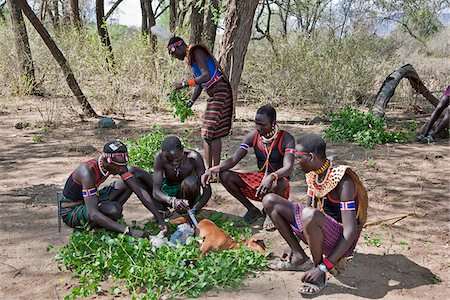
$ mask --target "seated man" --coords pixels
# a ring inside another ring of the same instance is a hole
[[[149,174],[137,168],[127,167],[128,155],[126,146],[118,140],[113,140],[106,144],[101,155],[78,166],[67,180],[62,194],[60,215],[65,224],[73,228],[88,223],[94,226],[99,226],[115,232],[121,232],[136,237],[145,237],[149,235],[145,232],[124,226],[116,222],[122,215],[123,206],[130,196],[134,192],[142,202],[154,215],[161,230],[167,235],[168,228],[151,198],[151,187],[148,180]],[[121,179],[115,181],[100,190],[100,185],[111,175],[120,175]]]
[[[200,191],[200,176],[205,172],[204,161],[202,157],[198,152],[189,149],[183,148],[180,140],[174,136],[168,136],[162,143],[162,151],[155,155],[154,163],[153,184],[153,198],[158,201],[158,206],[162,217],[166,218],[169,214],[168,207],[171,207],[180,212],[190,209],[194,212],[199,212],[211,197],[211,188],[207,187],[203,188],[203,192]]]
[[[290,252],[288,261],[281,261],[270,266],[275,270],[293,270],[306,271],[302,278],[303,284],[299,293],[306,294],[318,294],[326,285],[326,274],[341,258],[352,255],[362,228],[367,218],[367,192],[356,174],[347,166],[333,166],[326,156],[326,142],[316,134],[308,134],[298,138],[295,152],[299,165],[306,175],[308,190],[307,205],[290,202],[275,194],[268,194],[263,199],[263,206],[272,219],[277,228],[290,247]],[[310,246],[315,268],[311,268],[311,262],[300,245],[295,235]]]
[[[213,173],[219,174],[220,180],[224,187],[249,210],[243,218],[250,224],[263,215],[260,210],[253,205],[248,199],[260,201],[266,193],[272,192],[282,196],[287,199],[289,196],[290,187],[288,178],[291,174],[293,168],[295,140],[292,135],[283,130],[280,130],[276,122],[276,111],[271,105],[266,105],[261,107],[257,110],[255,118],[256,130],[251,131],[245,135],[240,146],[235,152],[232,157],[224,161],[218,166],[208,169],[202,178],[202,184],[207,185],[211,179]],[[230,170],[247,154],[249,148],[253,148],[257,159],[258,171],[243,173]],[[268,230],[273,229],[273,224],[267,217],[264,226]]]
[[[450,86],[448,86],[435,109],[432,114],[429,121],[426,124],[423,130],[419,136],[417,136],[417,141],[422,142],[427,142],[429,143],[434,142],[438,135],[444,130],[449,128],[449,113],[448,108],[445,114],[441,121],[436,127],[434,131],[431,131],[435,122],[437,121],[439,117],[445,109],[449,107],[450,91]]]

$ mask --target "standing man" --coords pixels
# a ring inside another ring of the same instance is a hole
[[[187,62],[192,69],[194,78],[180,83],[173,83],[173,88],[177,90],[188,87],[195,87],[193,94],[187,104],[190,108],[194,103],[204,88],[210,98],[207,101],[207,106],[203,122],[201,133],[204,140],[204,149],[207,168],[218,165],[220,161],[222,145],[221,139],[230,133],[232,122],[233,107],[232,90],[229,82],[221,70],[217,61],[207,48],[202,45],[196,45],[190,46],[186,44],[182,38],[175,36],[169,40],[168,49],[170,55],[180,60],[187,58]]]
[[[288,244],[291,250],[287,261],[281,261],[270,266],[273,270],[290,271],[306,271],[302,278],[303,285],[300,290],[300,294],[314,295],[323,290],[327,285],[326,274],[341,258],[352,255],[359,237],[362,228],[366,221],[368,201],[367,192],[357,175],[347,166],[334,166],[326,157],[326,143],[320,136],[313,134],[308,134],[298,138],[295,150],[295,155],[301,168],[306,175],[306,181],[308,188],[306,205],[287,201],[278,195],[274,194],[267,194],[263,199],[263,206],[282,236]],[[296,236],[309,245],[313,259],[314,267],[306,254],[300,245]]]
[[[251,131],[245,135],[240,146],[230,158],[224,161],[218,166],[208,169],[202,177],[202,183],[205,187],[211,179],[213,174],[218,174],[221,182],[228,191],[249,210],[244,216],[245,222],[252,223],[262,216],[261,211],[248,200],[261,201],[265,194],[273,192],[285,198],[289,198],[290,187],[288,179],[293,170],[295,141],[292,135],[284,130],[280,130],[276,121],[276,110],[270,105],[266,105],[261,107],[257,110],[255,118],[256,130]],[[257,161],[258,171],[245,173],[232,171],[230,169],[237,165],[240,160],[246,156],[251,147],[254,150]],[[269,217],[267,216],[263,226],[267,230],[275,229]]]
[[[127,166],[128,156],[126,145],[116,139],[105,144],[101,155],[79,165],[73,172],[67,180],[62,194],[60,215],[65,224],[73,228],[89,223],[94,226],[99,226],[109,230],[126,234],[136,237],[148,237],[148,233],[125,226],[116,222],[122,215],[123,206],[134,191],[146,208],[152,212],[156,219],[159,228],[167,235],[168,227],[151,198],[151,175],[140,169]],[[111,175],[120,175],[121,178],[100,189],[100,185]]]
[[[202,156],[197,152],[183,147],[180,140],[175,136],[170,136],[165,138],[162,144],[162,151],[156,154],[154,161],[153,186],[153,196],[157,203],[164,218],[169,214],[168,207],[171,207],[180,212],[190,209],[195,213],[200,211],[211,197],[211,187],[204,187],[201,193],[200,177],[205,171],[204,162]]]

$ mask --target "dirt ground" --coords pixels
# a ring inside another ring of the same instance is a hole
[[[187,128],[193,130],[190,136],[192,145],[201,151],[200,119],[189,120],[182,125],[165,111],[149,113],[142,105],[128,112],[127,121],[120,121],[118,129],[101,129],[96,126],[97,120],[82,121],[62,104],[53,105],[45,99],[29,98],[20,100],[6,99],[0,102],[0,127],[2,140],[0,150],[0,299],[62,299],[77,282],[69,272],[59,269],[53,258],[56,250],[68,241],[71,230],[64,225],[58,234],[55,192],[61,190],[68,176],[78,164],[98,153],[89,151],[90,145],[99,151],[106,140],[113,138],[135,137],[149,130],[152,124],[159,124],[166,132],[181,134]],[[445,299],[449,289],[448,242],[449,148],[448,141],[440,141],[432,146],[415,143],[377,146],[374,150],[366,150],[356,145],[340,143],[328,143],[328,155],[333,155],[337,163],[351,165],[365,182],[370,197],[369,222],[406,214],[412,214],[397,222],[393,220],[363,229],[354,257],[349,262],[346,270],[330,278],[328,287],[317,299],[354,299],[358,298],[381,299]],[[231,290],[214,289],[199,299],[298,299],[301,273],[267,271],[247,280],[238,288]],[[219,185],[215,183],[213,196],[206,209],[241,216],[246,210]],[[125,206],[124,219],[143,222],[152,216],[133,196]],[[235,122],[233,136],[224,140],[224,152],[231,154],[245,133],[253,127],[253,122]],[[269,242],[275,255],[280,254],[285,245],[278,232],[269,233],[261,230],[261,220],[254,228],[255,233]],[[278,109],[278,120],[293,120],[304,121],[315,116],[310,110]],[[325,125],[307,125],[299,121],[298,124],[280,125],[295,136],[311,132],[321,133]],[[291,199],[304,202],[305,189],[304,175],[298,170],[294,172]],[[238,107],[237,119],[253,119],[255,107]],[[248,155],[238,169],[253,169],[255,164],[254,156]],[[15,129],[16,122],[28,122],[29,126],[23,129]],[[42,123],[48,119],[58,124],[47,128]],[[200,115],[204,104],[200,103],[196,109]],[[52,254],[46,250],[50,244],[55,250]]]

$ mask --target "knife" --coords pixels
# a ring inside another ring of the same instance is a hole
[[[198,223],[198,222],[193,212],[189,209],[188,211],[187,209],[187,212],[194,226],[197,227]]]

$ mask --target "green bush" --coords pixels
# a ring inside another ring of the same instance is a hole
[[[393,131],[386,131],[387,124],[385,119],[376,116],[371,112],[366,113],[350,107],[345,107],[337,113],[332,113],[330,116],[331,125],[325,129],[325,138],[332,141],[343,141],[354,142],[366,148],[373,148],[375,144],[379,144],[405,142],[411,141],[414,137],[414,133],[417,127],[417,123],[415,121],[409,124],[407,128]]]
[[[153,171],[153,167],[154,159],[156,153],[161,150],[162,143],[163,139],[164,141],[165,135],[159,126],[153,126],[150,132],[142,135],[134,140],[127,139],[125,142],[127,146],[130,159],[130,165],[138,167],[146,171],[151,172]]]
[[[136,299],[159,299],[164,295],[171,298],[178,296],[196,297],[213,287],[237,287],[250,273],[267,268],[268,255],[263,255],[244,248],[213,253],[199,260],[200,250],[196,238],[189,238],[187,245],[176,249],[165,246],[154,250],[147,239],[131,237],[101,229],[89,231],[77,231],[72,234],[68,244],[60,249],[56,258],[59,263],[73,272],[74,276],[79,278],[80,286],[72,288],[71,293],[65,299],[73,299],[79,296],[87,296],[94,293],[107,292],[101,288],[102,281],[109,280],[114,281],[114,287],[106,291],[113,295],[121,294],[124,287]],[[251,230],[240,231],[220,214],[215,214],[212,218],[218,226],[235,239],[248,238],[251,234]],[[155,222],[150,222],[144,227],[153,234],[157,232]],[[185,260],[195,260],[195,266],[183,266]]]
[[[149,172],[153,171],[154,158],[157,152],[161,150],[162,143],[166,135],[159,126],[154,125],[151,129],[150,132],[142,135],[133,140],[131,139],[124,139],[127,146],[130,159],[130,165],[137,167]],[[186,136],[182,137],[178,136],[180,139],[184,147],[190,147],[189,143],[185,139]],[[185,131],[185,135],[189,133],[188,131]]]

